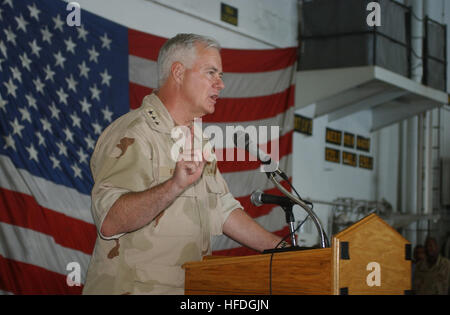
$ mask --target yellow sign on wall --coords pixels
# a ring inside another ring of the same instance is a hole
[[[370,152],[370,138],[366,138],[361,136],[357,136],[357,149],[360,150]]]
[[[347,165],[355,167],[357,166],[357,155],[354,153],[343,151],[342,154],[343,165]]]
[[[326,128],[326,142],[337,145],[341,145],[342,141],[342,132],[337,130],[329,129],[331,128]]]
[[[344,146],[353,149],[355,146],[355,135],[351,133],[345,132],[344,133]]]
[[[236,26],[238,25],[238,9],[229,5],[222,3],[221,4],[221,20],[225,22],[233,25]]]
[[[373,168],[373,158],[368,156],[363,155],[359,155],[359,167],[362,168],[368,169],[372,170]]]
[[[338,150],[330,148],[326,148],[325,151],[325,160],[330,162],[339,163],[340,163],[340,150]]]
[[[294,130],[300,133],[302,133],[308,135],[312,135],[312,132],[313,122],[311,118],[309,118],[296,114],[294,117]]]

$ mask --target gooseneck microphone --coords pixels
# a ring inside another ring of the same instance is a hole
[[[266,174],[267,176],[286,197],[265,194],[261,191],[255,191],[251,196],[251,202],[256,206],[260,206],[265,203],[270,204],[276,204],[281,206],[285,211],[286,217],[286,221],[289,225],[292,240],[292,244],[296,246],[294,223],[294,217],[292,211],[292,207],[296,204],[303,208],[309,215],[312,219],[319,233],[321,240],[321,247],[324,248],[329,247],[329,241],[317,216],[307,204],[301,199],[299,195],[295,196],[282,186],[280,182],[275,179],[276,175],[280,176],[290,184],[289,178],[283,171],[278,168],[278,162],[273,162],[270,156],[258,148],[257,143],[252,142],[248,133],[239,130],[234,133],[234,143],[236,148],[246,150],[253,156],[257,157],[262,163],[260,170]],[[293,189],[295,192],[295,188],[290,185]]]
[[[297,246],[297,242],[295,238],[295,229],[294,224],[295,220],[292,209],[296,203],[289,198],[288,197],[272,195],[263,193],[261,190],[257,190],[253,192],[250,199],[252,204],[258,207],[264,204],[275,204],[281,206],[285,212],[286,221],[289,225],[292,243],[293,247]]]

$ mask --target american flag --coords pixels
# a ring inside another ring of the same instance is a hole
[[[97,139],[103,129],[117,117],[140,105],[142,98],[156,88],[156,62],[158,51],[167,39],[127,28],[82,10],[80,28],[66,24],[66,2],[50,0],[0,0],[0,293],[13,294],[79,294],[83,287],[67,285],[68,265],[73,261],[81,266],[81,285],[83,283],[97,234],[90,211],[90,193],[93,183],[89,167],[89,161]],[[280,168],[291,175],[296,48],[257,50],[222,49],[225,88],[216,106],[216,112],[203,118],[203,128],[213,123],[224,131],[228,125],[280,126],[280,136],[267,143],[269,149],[275,145],[279,147]],[[259,170],[259,162],[234,162],[220,161],[219,167],[232,192],[252,217],[269,230],[281,235],[288,233],[282,209],[268,205],[256,208],[250,204],[249,197],[254,190],[261,189],[268,193],[276,193],[276,189]],[[255,253],[223,236],[213,239],[214,254],[229,255],[243,255]],[[216,147],[216,154],[229,151],[236,151],[230,141]]]

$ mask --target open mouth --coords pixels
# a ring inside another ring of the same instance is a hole
[[[210,96],[210,99],[215,103],[219,97],[218,95],[214,95]]]

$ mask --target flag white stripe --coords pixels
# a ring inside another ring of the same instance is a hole
[[[91,201],[90,196],[80,193],[74,189],[61,185],[56,184],[43,178],[34,175],[23,169],[16,168],[9,157],[0,154],[0,187],[14,191],[33,196],[36,200],[38,204],[49,209],[62,213],[70,217],[78,219],[93,224],[93,219],[90,210]]]
[[[278,231],[282,229],[286,226],[285,214],[281,207],[276,207],[266,215],[256,218],[255,221],[269,231]],[[241,247],[242,245],[224,235],[219,236],[214,236],[212,239],[212,250],[221,250],[234,248]]]
[[[0,289],[0,295],[14,295],[12,292],[6,291]]]
[[[129,78],[130,82],[154,89],[158,87],[157,80],[157,62],[147,59],[131,55],[129,55]]]
[[[265,96],[282,92],[291,86],[293,81],[293,73],[295,73],[295,64],[286,68],[273,71],[249,73],[224,73],[223,79],[225,87],[220,96],[224,98],[239,98]],[[157,88],[157,62],[152,60],[130,55],[129,58],[129,78],[130,82],[151,88]]]
[[[81,282],[84,283],[85,275],[91,256],[76,250],[65,247],[55,243],[52,237],[45,234],[21,227],[0,222],[0,239],[8,240],[8,242],[0,242],[0,255],[6,258],[34,265],[66,276],[70,272],[65,269],[70,262],[76,262],[80,264],[81,270]],[[73,237],[77,237],[75,234]]]
[[[294,65],[289,67],[278,70],[266,72],[244,73],[224,73],[223,80],[226,88],[221,92],[220,97],[227,98],[239,98],[252,97],[265,96],[283,92],[292,85],[292,78],[295,68]]]

